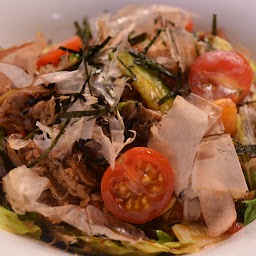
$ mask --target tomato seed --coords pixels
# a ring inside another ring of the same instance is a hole
[[[158,176],[158,181],[162,182],[163,180],[163,176],[164,175],[160,174]]]
[[[118,190],[121,195],[125,195],[127,192],[127,187],[125,183],[124,182],[120,182],[118,186]]]
[[[123,201],[123,199],[119,197],[116,197],[115,199],[120,205]]]
[[[126,208],[127,210],[131,210],[132,206],[132,203],[130,198],[126,204]]]
[[[152,165],[151,164],[147,164],[144,170],[145,173],[147,173],[151,171],[152,169]]]
[[[146,196],[144,196],[141,201],[144,207],[144,209],[148,209],[150,205],[149,206],[148,199]]]
[[[153,186],[152,189],[153,192],[158,192],[162,191],[162,188],[158,186]]]
[[[146,174],[145,174],[142,179],[143,184],[144,183],[148,183],[150,180],[150,176]]]
[[[139,201],[137,200],[135,200],[134,206],[135,210],[138,210],[139,208]]]

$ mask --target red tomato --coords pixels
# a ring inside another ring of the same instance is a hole
[[[231,235],[237,232],[243,228],[245,226],[243,224],[236,222],[233,223],[233,224],[227,231],[228,234]]]
[[[161,215],[161,214],[166,208],[172,196],[174,188],[174,177],[172,167],[168,159],[156,151],[152,149],[144,147],[136,147],[127,151],[116,160],[114,171],[109,167],[104,174],[101,183],[101,191],[104,203],[110,212],[118,218],[127,222],[138,224],[143,224]]]
[[[192,32],[193,30],[194,25],[192,20],[190,20],[185,26],[184,28],[189,32]]]
[[[37,64],[38,67],[44,66],[48,64],[52,64],[53,66],[57,67],[61,59],[66,53],[66,51],[58,49],[60,45],[61,46],[72,50],[79,51],[81,47],[82,49],[82,42],[80,38],[81,37],[75,36],[74,37],[67,40],[54,47],[49,51],[41,56],[39,58],[36,64]]]
[[[189,84],[192,92],[199,95],[204,96],[210,88],[213,96],[214,100],[221,98],[228,98],[232,99],[236,103],[242,101],[248,93],[253,80],[254,75],[252,70],[247,60],[240,54],[233,51],[215,50],[206,53],[198,57],[192,65],[190,69],[189,76]]]

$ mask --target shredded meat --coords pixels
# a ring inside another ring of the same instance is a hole
[[[31,110],[31,115],[36,121],[36,119],[49,125],[53,124],[55,122],[57,114],[55,114],[55,107],[56,105],[54,97],[53,97],[49,100],[45,101],[41,101],[34,105]]]
[[[25,130],[26,131],[31,131],[34,129],[35,123],[38,120],[33,116],[33,112],[34,113],[28,103],[29,100],[39,97],[49,92],[49,90],[43,87],[39,86],[32,87],[28,87],[23,89],[19,89],[14,93],[4,100],[0,108],[0,125],[6,128],[9,134],[14,133],[21,133]]]
[[[80,151],[76,151],[63,161],[60,161],[56,159],[51,159],[47,158],[41,161],[35,168],[39,175],[47,177],[51,182],[50,190],[51,194],[50,198],[49,193],[40,201],[43,201],[50,205],[56,204],[60,205],[75,204],[85,208],[89,204],[101,209],[103,208],[103,201],[100,193],[99,182],[97,182],[97,173],[93,172],[88,167],[87,162]],[[24,164],[28,164],[42,154],[35,143],[32,141],[27,146],[19,151],[19,156],[24,163]]]
[[[124,120],[125,126],[129,137],[129,130],[133,130],[136,131],[136,138],[133,142],[126,146],[124,151],[128,149],[129,148],[137,146],[147,146],[150,134],[150,129],[154,123],[161,120],[162,116],[163,115],[159,112],[149,109],[145,107],[140,103],[138,103],[134,101],[129,101],[126,105],[120,112]]]

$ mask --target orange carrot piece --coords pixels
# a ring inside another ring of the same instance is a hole
[[[67,52],[64,50],[59,49],[60,46],[76,51],[79,51],[82,46],[82,41],[79,36],[75,36],[51,48],[49,51],[44,54],[40,56],[36,63],[38,68],[39,68],[48,64],[52,64],[53,66],[57,67],[61,59]]]

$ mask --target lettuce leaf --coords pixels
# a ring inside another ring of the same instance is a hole
[[[248,200],[244,201],[246,204],[246,208],[244,216],[244,224],[247,225],[249,224],[256,219],[256,199],[252,199],[254,200]]]
[[[133,243],[126,241],[114,241],[109,239],[98,237],[82,236],[77,238],[79,244],[81,245],[81,242],[84,242],[84,247],[78,248],[73,247],[74,251],[77,252],[89,253],[93,253],[97,255],[103,253],[107,255],[111,255],[115,254],[116,255],[128,256],[137,255],[135,256],[157,255],[162,253],[166,253],[179,254],[196,252],[193,242],[184,241],[182,242],[170,242],[160,243],[154,240],[140,240],[137,242]]]
[[[161,230],[157,230],[156,232],[158,239],[158,241],[157,242],[161,244],[163,244],[167,242],[172,242],[174,241],[173,237],[172,237],[167,233]]]
[[[3,189],[6,194],[6,198],[15,212],[21,215],[30,212],[38,213],[51,220],[52,223],[59,223],[64,222],[74,227],[88,235],[93,236],[91,235],[108,237],[114,240],[122,240],[134,242],[145,237],[145,235],[141,230],[130,224],[121,222],[106,215],[100,210],[92,205],[88,205],[86,208],[82,208],[77,205],[70,204],[59,206],[54,206],[54,207],[41,203],[39,199],[42,193],[49,188],[49,184],[50,182],[48,178],[39,176],[35,171],[25,166],[20,166],[10,171],[3,179]]]
[[[193,222],[189,222],[187,223],[175,224],[172,228],[173,231],[175,235],[178,239],[180,241],[189,241],[194,243],[195,251],[197,248],[198,252],[200,249],[210,247],[228,238],[228,234],[222,234],[221,236],[215,237],[210,237],[207,230],[207,226],[204,224],[197,223]]]
[[[73,230],[67,229],[63,226],[53,225],[51,232],[54,236],[54,240],[52,244],[63,242],[68,250],[69,251],[80,254],[80,253],[88,255],[116,255],[129,256],[133,255],[140,256],[152,256],[164,253],[180,254],[196,252],[198,248],[193,241],[175,241],[170,235],[165,232],[161,230],[157,230],[158,240],[140,239],[134,241],[114,240],[106,237],[98,236],[89,236],[77,231]]]
[[[24,221],[20,220],[17,214],[13,212],[2,207],[0,207],[0,229],[1,229],[17,234],[24,235],[28,235],[33,237],[37,239],[40,239],[42,232],[42,230],[36,225],[31,221]]]

